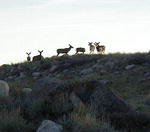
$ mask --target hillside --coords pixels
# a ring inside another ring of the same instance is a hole
[[[36,132],[48,132],[38,128],[43,120],[51,120],[58,124],[58,129],[52,132],[150,132],[150,53],[123,54],[119,54],[97,55],[80,55],[68,56],[45,58],[44,60],[36,62],[26,62],[18,64],[6,65],[2,65],[0,68],[0,80],[3,80],[7,82],[9,86],[9,96],[4,96],[0,97],[0,132]]]

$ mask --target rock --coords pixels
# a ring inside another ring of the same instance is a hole
[[[104,69],[104,65],[98,63],[92,66],[93,71],[94,70],[97,70]]]
[[[55,122],[48,120],[43,121],[42,123],[36,132],[62,132],[63,131],[63,127],[60,125],[55,123]]]
[[[50,68],[50,72],[55,72],[58,68],[58,66],[57,65],[54,65]]]
[[[24,73],[22,72],[21,71],[19,78],[21,78],[21,79],[26,77]]]
[[[16,77],[12,76],[9,76],[8,75],[7,80],[12,80]]]
[[[125,68],[126,70],[130,70],[134,68],[136,66],[133,64],[129,65],[128,64]]]
[[[41,76],[41,73],[39,72],[33,72],[32,75],[34,78],[37,78]]]
[[[145,78],[150,78],[150,72],[146,72],[144,75]]]
[[[70,100],[74,107],[77,108],[81,105],[83,105],[83,103],[79,97],[73,92],[70,94]]]
[[[7,82],[0,80],[0,97],[5,97],[9,96],[9,86]]]
[[[93,69],[91,68],[87,68],[89,69],[83,69],[80,73],[81,75],[85,75],[93,72]]]
[[[98,84],[96,89],[92,94],[90,98],[92,104],[94,104],[99,113],[100,112],[116,113],[118,112],[119,113],[124,113],[131,112],[132,110],[132,109],[122,98],[118,96],[114,93],[108,88],[100,84]]]
[[[122,98],[118,96],[113,92],[105,85],[100,81],[87,81],[85,82],[80,82],[82,83],[78,84],[78,87],[73,89],[75,93],[81,100],[84,104],[91,104],[96,108],[99,113],[104,112],[113,113],[117,112],[124,113],[132,111],[132,109]]]
[[[110,84],[112,84],[112,82],[108,80],[101,80],[99,81],[102,85],[106,86]]]
[[[144,103],[145,104],[149,106],[150,106],[150,96],[149,94],[146,98],[146,99]]]
[[[62,85],[61,84],[61,80],[58,79],[53,77],[44,77],[36,81],[33,87],[33,91],[36,96],[49,95],[47,94],[51,95],[49,94],[55,94],[57,91],[58,86]]]
[[[29,94],[33,91],[32,90],[31,88],[24,88],[23,87],[22,92],[26,94]]]
[[[113,61],[109,61],[104,64],[104,68],[108,70],[112,70],[115,69],[116,63]]]

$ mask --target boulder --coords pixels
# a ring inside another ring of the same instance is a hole
[[[150,72],[146,72],[144,75],[144,77],[150,79]]]
[[[108,70],[114,70],[116,67],[116,62],[112,61],[109,61],[104,64],[104,68]]]
[[[54,72],[58,69],[58,65],[54,65],[50,68],[50,72]]]
[[[37,78],[41,76],[41,73],[39,72],[33,72],[32,75],[34,78]]]
[[[58,86],[62,85],[61,84],[61,80],[58,79],[53,77],[44,77],[36,81],[33,87],[33,93],[37,96],[51,95],[52,93],[52,95],[56,94]]]
[[[0,80],[0,97],[5,97],[9,96],[9,87],[8,83],[2,80]]]
[[[19,78],[23,79],[24,78],[26,77],[25,73],[21,72]]]
[[[132,112],[133,110],[122,98],[115,94],[112,90],[105,86],[100,84],[98,84],[96,90],[91,94],[90,98],[91,104],[95,105],[94,106],[98,111],[99,112],[117,113],[125,113]]]
[[[150,95],[148,95],[145,100],[144,103],[146,105],[150,106]]]
[[[83,105],[83,103],[79,97],[73,92],[71,93],[69,98],[74,107],[77,108],[81,105]]]
[[[39,128],[38,128],[36,132],[62,132],[63,131],[63,127],[60,125],[55,123],[55,122],[48,120],[44,120],[46,121],[43,121]]]
[[[124,113],[131,112],[132,110],[132,109],[122,98],[117,95],[110,89],[108,87],[104,82],[100,81],[87,81],[85,82],[81,82],[76,89],[75,87],[74,90],[75,94],[79,97],[84,104],[91,104],[96,108],[98,112],[106,112],[111,113],[120,112]]]
[[[82,74],[80,75],[85,75],[93,72],[93,69],[91,68],[87,68],[89,69],[83,69],[80,73]]]
[[[23,87],[22,92],[26,94],[29,94],[33,91],[32,90],[31,88],[24,88]]]
[[[101,80],[99,81],[102,85],[106,86],[112,84],[112,82],[108,80]]]
[[[132,65],[128,65],[124,68],[127,70],[133,69],[135,66],[134,64],[130,64]]]

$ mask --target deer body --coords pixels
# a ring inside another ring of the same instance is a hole
[[[99,51],[100,54],[104,54],[105,52],[105,46],[104,45],[100,45],[99,46],[100,42],[95,42],[95,45],[98,53]]]
[[[89,42],[89,44],[88,44],[90,47],[90,54],[93,53],[94,53],[95,47],[93,44],[93,42]]]
[[[57,57],[60,53],[63,54],[68,54],[68,52],[74,47],[69,44],[69,48],[57,49]]]
[[[80,48],[76,48],[76,55],[78,52],[82,52],[84,55],[85,49],[86,48],[78,47]]]
[[[30,56],[31,52],[29,53],[27,52],[26,54],[28,55],[27,60],[29,63],[31,61],[31,57]]]
[[[40,51],[38,49],[38,51],[40,55],[35,56],[33,57],[33,61],[39,61],[43,59],[42,53],[43,51],[44,50]]]

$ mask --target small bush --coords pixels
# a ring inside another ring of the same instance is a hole
[[[7,111],[9,110],[4,110],[0,112],[0,132],[26,132],[27,126],[25,121],[20,115],[20,114],[19,110]]]
[[[118,129],[123,129],[130,132],[147,132],[149,128],[150,124],[150,115],[143,113],[115,113],[111,115],[110,114],[110,118],[111,122],[113,125],[114,126]]]
[[[145,54],[142,54],[139,53],[132,55],[128,57],[127,58],[128,61],[126,62],[129,64],[135,64],[140,65],[146,62]]]

